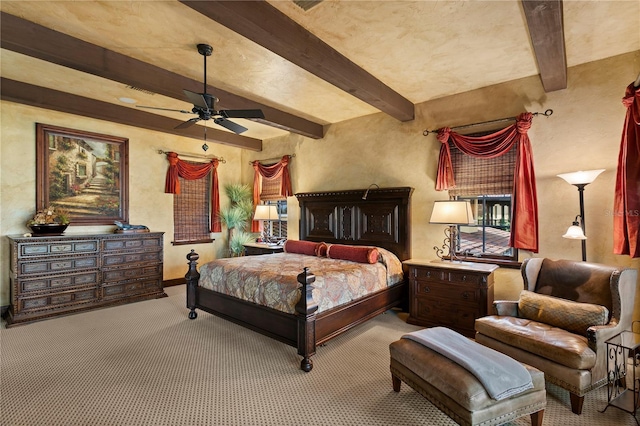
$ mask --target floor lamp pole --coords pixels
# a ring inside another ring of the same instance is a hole
[[[585,228],[584,204],[584,195],[583,195],[586,184],[577,184],[579,195],[580,213],[582,230],[584,235],[586,235]],[[586,252],[586,240],[581,240],[582,248],[582,261],[586,261],[587,257]]]

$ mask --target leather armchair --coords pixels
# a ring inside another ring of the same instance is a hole
[[[475,325],[477,342],[506,354],[519,361],[537,368],[545,373],[545,380],[569,391],[572,411],[576,414],[581,414],[585,394],[606,384],[607,374],[606,340],[631,327],[637,279],[637,271],[633,269],[620,269],[600,264],[541,258],[532,258],[524,261],[521,270],[524,282],[524,288],[519,301],[494,301],[495,315],[477,319]],[[538,304],[539,309],[532,314],[530,300]],[[594,310],[600,314],[598,322],[592,319]]]

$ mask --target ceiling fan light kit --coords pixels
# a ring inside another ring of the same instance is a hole
[[[249,129],[228,119],[229,118],[264,119],[265,117],[261,109],[237,110],[215,110],[215,103],[220,100],[207,92],[207,62],[206,58],[212,54],[213,50],[212,46],[205,44],[197,44],[198,53],[204,57],[204,79],[203,84],[204,88],[203,93],[196,93],[183,89],[184,94],[193,105],[192,111],[144,106],[138,106],[136,107],[177,112],[197,115],[197,117],[192,118],[176,126],[175,129],[181,129],[189,127],[199,121],[207,121],[213,119],[214,123],[239,135]],[[205,131],[205,142],[206,140],[206,129]]]

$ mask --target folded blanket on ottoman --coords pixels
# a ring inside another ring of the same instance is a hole
[[[524,366],[506,355],[484,346],[478,344],[452,330],[442,327],[434,327],[402,335],[402,338],[413,340],[444,356],[472,373],[484,387],[490,397],[496,400],[501,400],[533,388],[531,376]]]

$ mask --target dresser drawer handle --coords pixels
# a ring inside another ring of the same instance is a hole
[[[467,277],[468,276],[464,275],[462,277],[462,281],[466,281]]]
[[[469,298],[469,294],[468,292],[464,292],[462,295],[462,298],[466,300],[470,299]]]
[[[430,292],[430,288],[429,286],[425,286],[424,288],[423,286],[423,293],[428,293]]]

